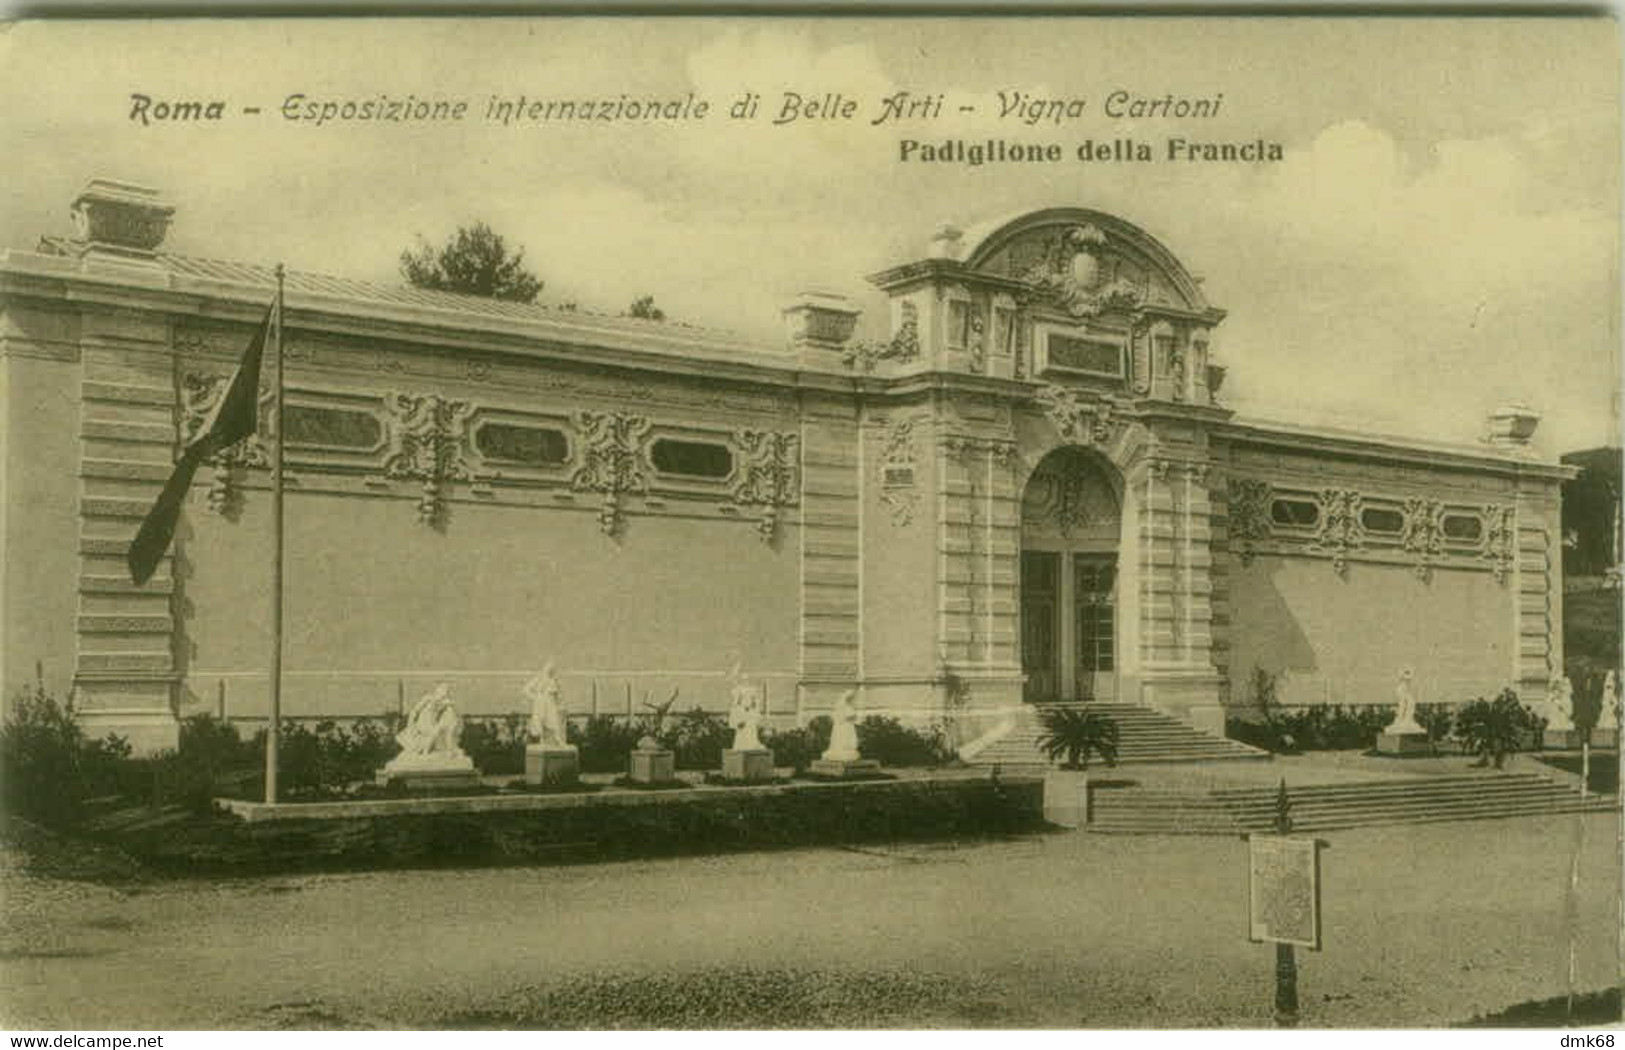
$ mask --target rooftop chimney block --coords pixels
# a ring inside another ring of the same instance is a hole
[[[125,182],[98,178],[91,180],[74,200],[71,211],[78,240],[86,254],[105,254],[127,258],[151,258],[164,239],[175,208],[161,199],[157,190]]]

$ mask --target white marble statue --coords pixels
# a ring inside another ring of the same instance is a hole
[[[1413,687],[1414,673],[1411,668],[1401,668],[1395,690],[1396,706],[1396,716],[1393,722],[1387,727],[1386,732],[1392,734],[1426,733],[1426,731],[1416,720],[1416,711],[1417,703]]]
[[[731,693],[731,702],[728,723],[735,731],[732,748],[736,750],[763,750],[759,735],[760,722],[765,714],[765,693],[761,685],[752,685],[745,679],[741,666],[736,663],[729,674],[734,683]]]
[[[1545,712],[1548,730],[1569,731],[1575,728],[1572,718],[1573,714],[1573,704],[1572,685],[1567,677],[1558,677],[1551,682],[1546,699]]]
[[[1619,726],[1620,713],[1617,676],[1614,670],[1608,670],[1602,689],[1601,706],[1596,728],[1607,730],[1616,730]]]
[[[569,746],[566,721],[563,710],[562,691],[554,662],[549,661],[541,672],[530,680],[524,687],[524,694],[531,702],[531,711],[527,729],[528,736],[545,748],[564,748]]]
[[[467,757],[460,748],[462,721],[451,698],[449,685],[442,683],[416,701],[409,713],[404,728],[395,736],[403,751],[390,766],[432,764],[445,760],[466,764]]]
[[[832,712],[832,725],[829,745],[822,756],[823,760],[849,762],[858,761],[860,757],[857,733],[858,714],[855,705],[856,690],[847,690],[838,699]]]

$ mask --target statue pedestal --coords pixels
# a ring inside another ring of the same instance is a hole
[[[1375,749],[1379,754],[1387,756],[1406,757],[1433,754],[1433,749],[1426,732],[1395,732],[1384,731],[1379,733]]]
[[[765,749],[750,749],[746,750],[726,749],[722,753],[722,775],[725,780],[751,782],[770,781],[774,778],[775,772],[772,751]]]
[[[1600,727],[1593,729],[1590,744],[1594,748],[1604,748],[1613,749],[1618,747],[1619,737],[1619,729],[1615,727],[1604,728]]]
[[[529,785],[562,785],[576,783],[579,771],[579,752],[577,746],[567,745],[562,747],[534,744],[525,746],[525,783]]]
[[[862,759],[842,759],[820,758],[812,762],[809,770],[812,774],[825,777],[840,778],[871,776],[880,772],[880,765],[877,761]]]
[[[403,754],[390,761],[376,774],[377,783],[381,786],[398,785],[409,790],[470,787],[480,785],[479,774],[469,757],[460,751],[414,755]]]
[[[1555,729],[1548,727],[1543,732],[1541,738],[1541,750],[1579,750],[1587,741],[1587,734],[1580,730],[1572,728]]]
[[[668,783],[675,780],[675,752],[668,749],[652,749],[638,748],[631,751],[629,763],[629,778],[633,783],[648,784]]]

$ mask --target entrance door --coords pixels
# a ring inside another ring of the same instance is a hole
[[[1061,556],[1055,551],[1023,551],[1021,561],[1021,602],[1022,664],[1026,679],[1024,698],[1027,702],[1053,701],[1060,696],[1060,662]]]
[[[1073,555],[1072,576],[1073,687],[1076,700],[1115,701],[1116,681],[1114,658],[1115,624],[1116,561],[1111,554],[1078,553]]]

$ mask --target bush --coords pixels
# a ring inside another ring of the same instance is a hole
[[[828,749],[832,726],[829,716],[816,716],[806,726],[767,731],[764,735],[764,744],[773,751],[775,766],[792,768],[798,773],[803,772]]]
[[[893,717],[872,715],[862,719],[857,728],[859,750],[863,757],[880,762],[884,766],[894,767],[917,766],[936,766],[945,764],[953,758],[953,752],[940,728],[934,726],[922,731],[901,723]]]
[[[569,742],[579,748],[580,771],[592,773],[624,773],[628,767],[630,753],[644,734],[645,727],[637,722],[623,720],[611,715],[591,715],[584,723],[570,722],[567,728]]]
[[[1109,718],[1095,712],[1071,708],[1049,708],[1040,715],[1043,731],[1038,740],[1038,747],[1053,761],[1064,756],[1064,767],[1070,769],[1085,769],[1092,754],[1097,754],[1110,765],[1116,765],[1120,728]]]
[[[708,713],[699,707],[695,707],[659,730],[657,738],[662,746],[674,751],[676,768],[687,770],[714,770],[722,768],[722,750],[733,746],[734,732],[722,716]]]
[[[464,721],[460,743],[462,750],[470,757],[479,773],[491,775],[522,775],[525,769],[525,747],[528,739],[526,718],[516,713],[493,719],[468,719]]]
[[[50,824],[67,823],[78,816],[85,798],[116,791],[130,750],[127,740],[113,735],[97,741],[87,741],[71,710],[50,696],[41,682],[16,695],[4,725],[0,727],[0,804],[5,812]]]
[[[1429,743],[1435,746],[1449,737],[1454,725],[1455,714],[1451,706],[1443,703],[1426,703],[1417,705],[1417,721],[1427,732]]]
[[[1466,752],[1480,756],[1481,762],[1492,762],[1495,768],[1502,768],[1506,757],[1520,750],[1525,740],[1544,728],[1545,721],[1519,702],[1516,692],[1507,687],[1492,702],[1480,698],[1462,706],[1456,717],[1456,731]]]

